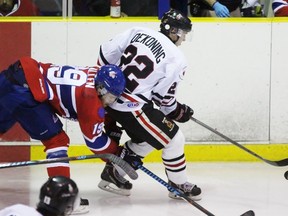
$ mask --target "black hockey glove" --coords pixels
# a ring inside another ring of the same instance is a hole
[[[136,170],[138,169],[137,165],[142,165],[143,163],[140,156],[137,155],[133,152],[123,147],[122,148],[121,152],[120,150],[120,154],[119,156],[128,163]]]
[[[115,125],[113,128],[106,129],[106,134],[119,145],[120,140],[123,132],[122,132],[121,128]]]
[[[189,121],[191,117],[194,113],[193,109],[188,106],[184,104],[181,104],[177,102],[177,106],[175,110],[167,115],[167,116],[176,121],[179,122],[183,123]]]
[[[120,140],[123,132],[122,131],[120,127],[118,126],[117,125],[116,121],[115,121],[112,119],[110,117],[107,113],[105,116],[105,126],[104,126],[106,134],[119,145]]]

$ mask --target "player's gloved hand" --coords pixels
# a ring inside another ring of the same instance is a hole
[[[123,132],[122,133],[121,127],[117,126],[117,124],[115,120],[113,120],[106,112],[105,117],[105,126],[104,126],[106,134],[112,139],[119,145],[120,140]]]
[[[138,165],[142,165],[143,163],[140,156],[137,155],[133,152],[123,147],[120,148],[122,148],[120,152],[120,155],[119,156],[128,163],[136,170],[138,169]]]
[[[106,134],[112,139],[119,145],[120,140],[123,132],[122,132],[121,128],[115,125],[113,128],[106,129]]]
[[[194,113],[193,109],[188,106],[187,105],[178,103],[177,106],[177,107],[174,111],[167,115],[167,116],[176,121],[183,123],[189,121],[191,117]]]
[[[212,6],[214,10],[217,17],[230,17],[230,13],[227,7],[223,5],[216,1]]]

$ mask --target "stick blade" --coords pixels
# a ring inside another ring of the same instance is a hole
[[[102,157],[107,159],[116,164],[121,168],[123,169],[123,170],[131,179],[136,180],[138,177],[138,175],[135,169],[129,164],[121,158],[115,155],[110,154],[103,154]],[[103,156],[105,155],[105,157]]]
[[[255,216],[255,214],[253,210],[250,210],[240,215],[241,216]]]
[[[287,158],[279,161],[277,161],[278,166],[287,166],[288,164],[288,159]]]

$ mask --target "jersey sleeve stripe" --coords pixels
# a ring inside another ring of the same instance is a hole
[[[102,45],[100,48],[100,53],[99,51],[100,57],[100,58],[106,66],[108,64],[110,63],[105,59],[102,49]]]

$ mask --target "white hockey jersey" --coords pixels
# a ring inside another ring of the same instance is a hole
[[[171,40],[163,34],[154,30],[142,27],[134,27],[116,36],[111,40],[101,45],[98,64],[102,65],[107,64],[115,64],[121,67],[126,77],[127,84],[125,92],[122,95],[117,102],[112,104],[111,108],[121,111],[132,111],[139,110],[146,103],[153,101],[161,109],[164,114],[168,114],[176,108],[176,102],[175,95],[178,84],[183,78],[187,63],[183,54]]]
[[[36,209],[29,206],[28,206],[21,204],[14,204],[16,205],[9,206],[1,210],[0,211],[0,216],[42,216]]]

